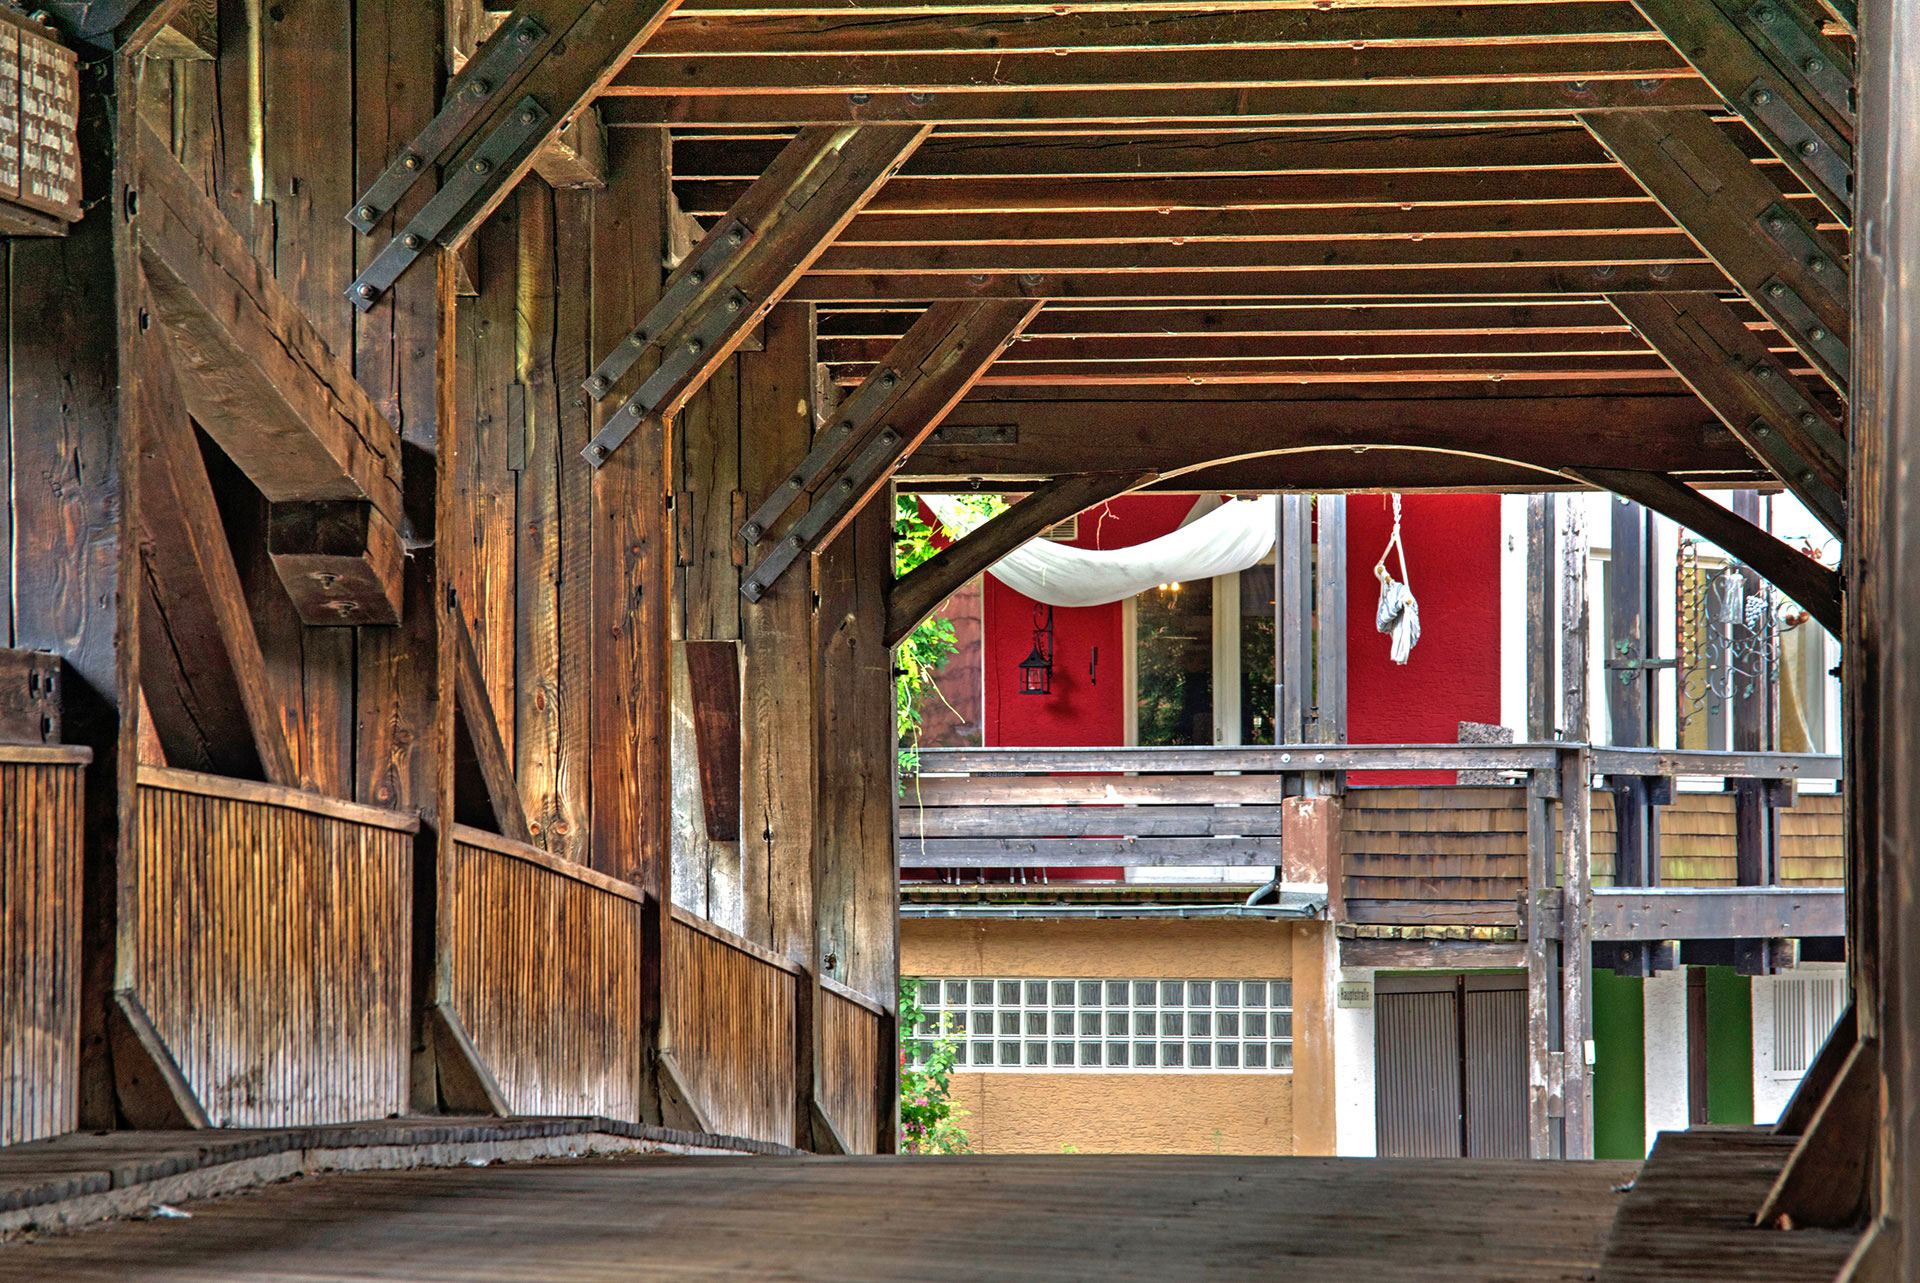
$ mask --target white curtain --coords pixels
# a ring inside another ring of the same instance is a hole
[[[1165,536],[1126,548],[1106,550],[1080,549],[1042,538],[1033,539],[993,565],[989,572],[1013,589],[1040,602],[1059,607],[1093,606],[1119,601],[1160,584],[1205,579],[1238,572],[1259,563],[1273,547],[1276,535],[1276,497],[1264,496],[1249,500],[1230,500]],[[960,537],[980,523],[945,497],[923,496],[929,508],[953,536]]]

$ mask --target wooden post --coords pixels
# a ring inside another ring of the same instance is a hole
[[[1553,628],[1557,558],[1555,552],[1555,495],[1537,494],[1527,497],[1528,531],[1526,582],[1527,596],[1527,740],[1541,743],[1553,739],[1555,726],[1554,673],[1554,635]]]
[[[1772,814],[1766,799],[1764,780],[1738,779],[1727,782],[1735,797],[1735,865],[1737,885],[1750,886],[1769,885],[1772,881]],[[1770,746],[1772,738],[1772,674],[1770,657],[1760,658],[1761,668],[1748,683],[1736,679],[1732,699],[1731,748],[1737,752],[1759,752]],[[1743,975],[1766,974],[1770,969],[1768,940],[1742,940],[1735,943],[1735,967]],[[1734,491],[1731,506],[1736,515],[1757,525],[1761,523],[1760,498],[1755,490]],[[1761,578],[1749,567],[1740,573],[1745,595],[1762,592]]]
[[[1558,983],[1555,934],[1560,920],[1560,897],[1555,882],[1554,820],[1553,801],[1559,794],[1559,776],[1555,770],[1536,770],[1529,775],[1527,801],[1527,863],[1526,962],[1528,981],[1528,1156],[1537,1159],[1551,1158],[1554,1150],[1554,1049],[1558,1042],[1554,996]]]
[[[1315,526],[1316,560],[1314,590],[1315,615],[1314,662],[1316,743],[1345,744],[1347,740],[1347,591],[1346,496],[1338,494],[1317,496]]]
[[[1309,497],[1289,494],[1280,497],[1277,504],[1276,583],[1276,743],[1307,743],[1307,710],[1313,695],[1313,626]]]
[[[1593,1145],[1590,1050],[1592,1037],[1590,910],[1590,758],[1586,747],[1589,616],[1586,590],[1589,554],[1584,508],[1578,501],[1566,505],[1562,569],[1563,720],[1567,734],[1580,745],[1563,752],[1560,765],[1561,863],[1563,906],[1561,938],[1562,1104],[1564,1112],[1561,1157],[1590,1158]]]
[[[669,600],[672,578],[672,545],[664,477],[669,476],[665,428],[651,421],[592,478],[591,691],[592,867],[638,885],[648,896],[641,960],[643,1045],[656,1047],[661,1016],[662,946],[670,896],[668,744]],[[616,345],[658,296],[667,230],[667,142],[664,130],[618,130],[609,140],[610,187],[592,196],[591,348],[602,352]],[[617,400],[602,402],[595,423],[618,408]],[[655,1070],[648,1066],[649,1096],[656,1096]]]

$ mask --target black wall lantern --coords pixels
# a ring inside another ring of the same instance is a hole
[[[1055,638],[1052,606],[1036,605],[1034,611],[1033,646],[1031,652],[1019,665],[1022,694],[1050,694]]]

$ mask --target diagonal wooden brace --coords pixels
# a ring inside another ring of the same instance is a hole
[[[598,468],[643,421],[671,417],[737,347],[929,133],[925,125],[814,126],[801,131],[668,280],[658,303],[598,366],[583,387],[596,400],[608,395],[650,347],[659,349],[659,364],[602,427],[582,453],[591,465]]]
[[[1717,296],[1705,293],[1613,295],[1608,300],[1732,431],[1835,536],[1844,538],[1846,523],[1847,444],[1839,423],[1804,393],[1794,376]]]

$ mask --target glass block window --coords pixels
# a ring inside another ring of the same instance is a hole
[[[910,1051],[917,1063],[925,1063],[929,1040],[943,1027],[958,1038],[957,1070],[1097,1070],[1109,1072],[1286,1072],[1292,1069],[1292,1000],[1290,979],[958,979],[934,978],[919,982],[925,1021],[915,1029]]]

